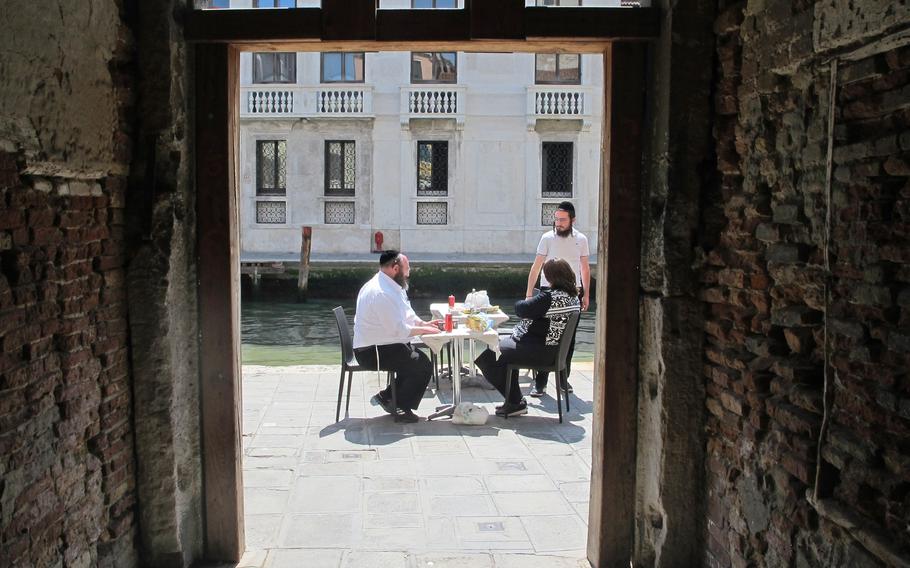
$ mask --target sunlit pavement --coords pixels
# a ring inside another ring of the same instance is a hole
[[[574,363],[572,377],[571,411],[558,424],[553,377],[545,398],[529,398],[529,415],[507,419],[492,416],[494,406],[503,402],[496,391],[475,387],[462,388],[463,399],[485,406],[492,415],[485,426],[458,426],[445,419],[400,425],[368,400],[381,386],[376,372],[355,372],[349,414],[335,424],[339,366],[243,367],[243,463],[246,548],[240,567],[381,567],[554,568],[588,566],[585,556],[590,475],[592,418],[592,364]],[[451,399],[451,382],[443,380],[437,394],[432,382],[417,413],[423,417]],[[522,377],[523,390],[527,391],[530,378]]]

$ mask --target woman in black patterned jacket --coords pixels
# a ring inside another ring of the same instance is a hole
[[[565,330],[569,315],[580,310],[575,274],[568,263],[561,259],[550,259],[543,266],[543,271],[550,284],[550,290],[539,292],[535,297],[515,303],[515,313],[523,319],[513,330],[512,335],[500,340],[500,358],[496,358],[496,353],[487,348],[475,361],[485,378],[505,397],[506,367],[509,363],[519,363],[531,365],[551,365],[557,353],[559,341]],[[514,371],[511,378],[510,399],[496,409],[496,414],[502,416],[515,416],[527,413],[527,404],[521,393],[518,381],[518,372]]]

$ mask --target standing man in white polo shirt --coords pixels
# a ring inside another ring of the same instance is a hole
[[[541,279],[540,286],[541,290],[549,288],[549,283],[541,272],[544,262],[553,258],[559,258],[567,261],[575,273],[582,310],[587,310],[589,304],[590,282],[589,249],[587,237],[582,233],[573,227],[575,216],[574,204],[565,200],[558,205],[554,215],[553,230],[547,232],[542,236],[538,245],[536,257],[529,274],[525,299],[533,297],[538,275]],[[535,387],[528,393],[533,397],[541,397],[546,389],[549,373],[538,373],[535,379]],[[571,359],[574,352],[575,341],[574,335],[568,352],[567,377],[571,370]],[[572,388],[567,379],[563,387],[567,393],[572,393]]]
[[[370,401],[394,416],[396,422],[417,422],[420,418],[412,411],[417,409],[432,374],[432,364],[425,354],[415,349],[409,340],[414,336],[439,333],[434,321],[424,322],[412,309],[406,293],[409,277],[409,262],[406,256],[395,250],[382,252],[380,259],[380,270],[359,291],[356,307],[353,343],[355,358],[360,365],[368,369],[378,369],[395,372],[397,408],[392,404],[391,388],[382,389]]]

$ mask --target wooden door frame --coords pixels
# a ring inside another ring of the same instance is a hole
[[[374,0],[323,0],[323,9],[193,12],[187,17],[186,38],[195,44],[195,152],[197,199],[197,256],[199,291],[200,360],[205,559],[238,562],[244,550],[241,429],[241,374],[239,326],[239,53],[243,50],[278,49],[292,51],[441,49],[463,51],[567,51],[604,54],[604,116],[599,227],[599,245],[594,392],[594,425],[592,445],[592,470],[587,557],[593,566],[628,566],[633,552],[637,434],[639,265],[641,254],[642,139],[644,130],[647,44],[640,40],[657,36],[657,12],[653,9],[573,9],[524,8],[522,0],[467,2],[466,10],[444,11],[370,10]]]

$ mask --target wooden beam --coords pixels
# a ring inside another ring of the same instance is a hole
[[[563,8],[523,7],[521,0],[468,0],[465,9],[451,10],[376,10],[371,0],[325,0],[324,8],[308,8],[257,10],[191,10],[186,17],[185,38],[190,42],[274,43],[322,40],[331,41],[376,41],[380,46],[387,43],[424,41],[433,42],[484,40],[514,41],[523,39],[604,40],[643,39],[657,37],[660,24],[658,8]]]
[[[525,39],[524,24],[524,0],[466,0],[469,14],[472,39]]]
[[[605,131],[600,209],[599,251],[597,304],[602,312],[598,315],[596,332],[594,414],[592,474],[588,539],[588,559],[594,567],[628,567],[632,556],[634,534],[638,403],[638,366],[639,268],[641,249],[641,210],[643,129],[645,107],[646,63],[646,45],[638,43],[618,43],[609,47],[605,54]]]
[[[417,41],[424,40],[463,41],[471,39],[470,20],[467,11],[463,9],[459,10],[448,9],[444,10],[379,10],[377,14],[377,30],[376,39],[381,42],[392,41]]]
[[[376,0],[321,0],[322,21],[321,38],[325,40],[371,40],[376,38]]]
[[[268,9],[246,10],[241,9],[217,10],[191,10],[187,12],[184,37],[189,41],[198,42],[228,42],[302,40],[319,40],[323,35],[323,19],[322,10],[318,8],[297,8],[295,9]]]
[[[569,8],[562,9],[542,7],[526,7],[524,13],[525,38],[595,38],[608,40],[621,39],[645,39],[657,37],[660,29],[659,10],[655,8]]]
[[[237,102],[239,66],[238,52],[226,45],[197,45],[195,54],[196,92],[195,111],[197,254],[199,288],[200,364],[205,526],[205,556],[207,560],[239,562],[244,546],[241,453],[241,414],[239,317],[239,209],[237,189]]]

